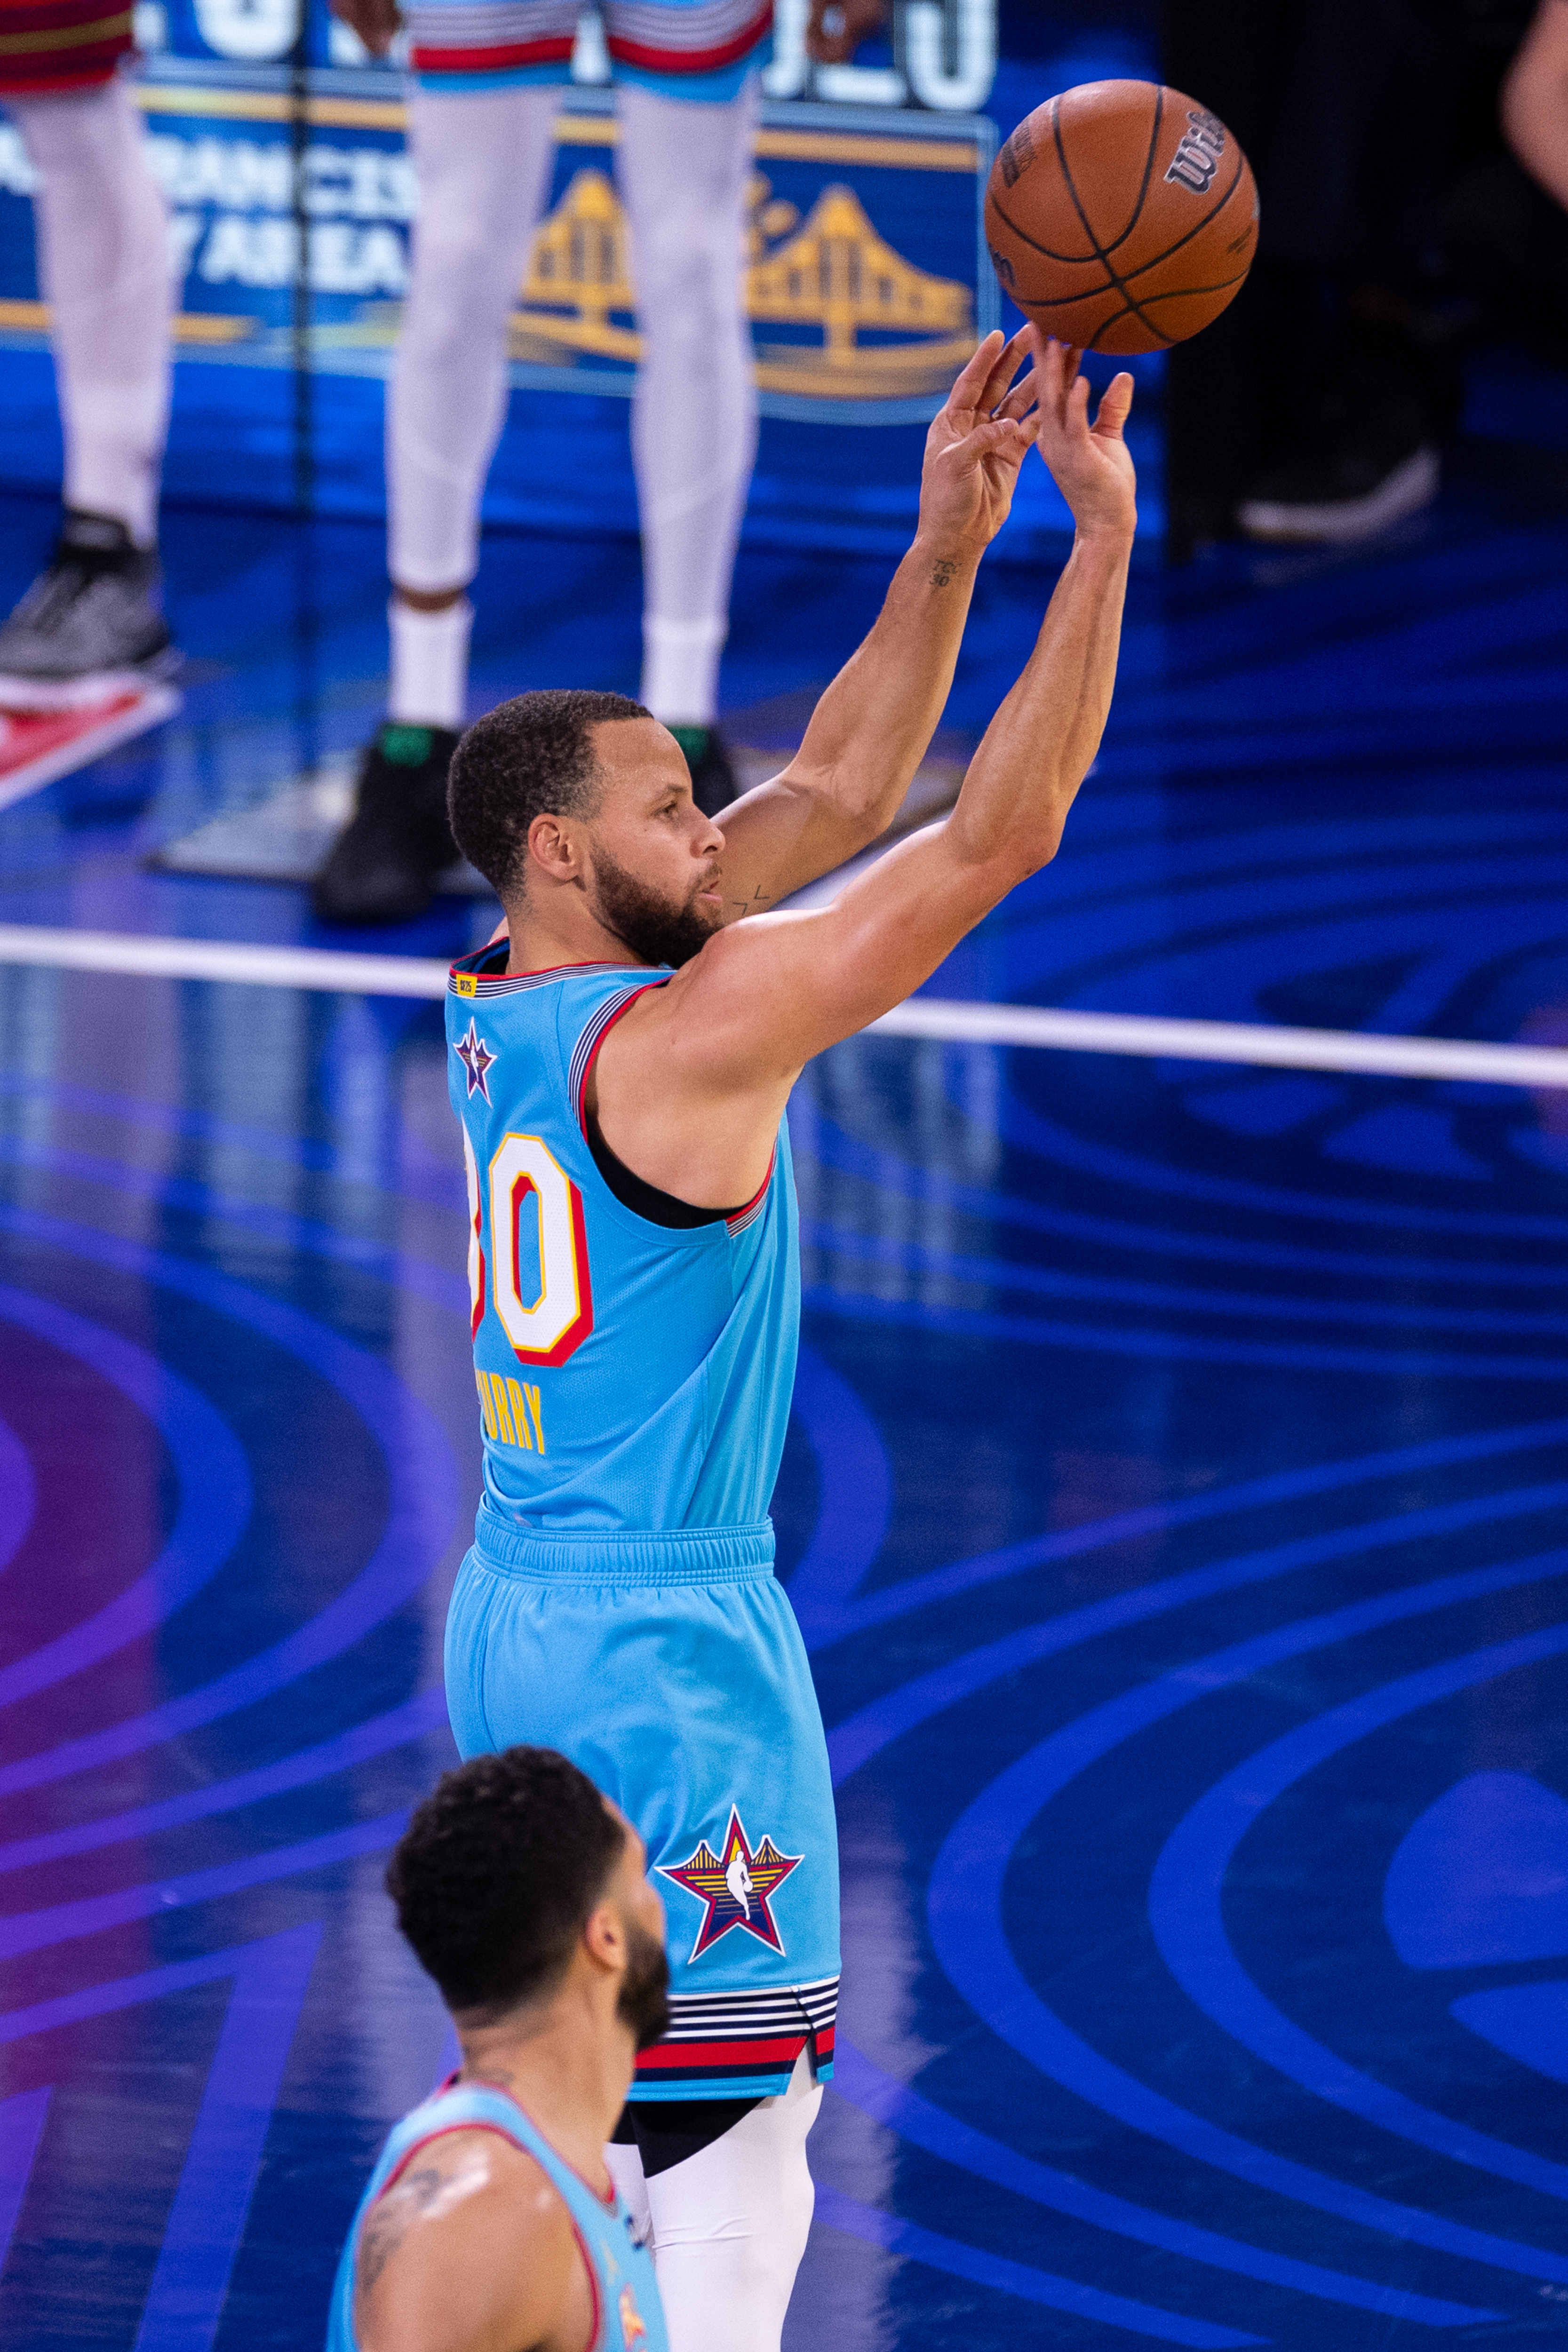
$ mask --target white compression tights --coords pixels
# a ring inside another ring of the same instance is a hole
[[[766,2099],[700,2153],[645,2181],[636,2147],[613,2146],[605,2152],[622,2198],[650,2239],[672,2352],[779,2352],[784,2320],[808,2232],[815,2199],[805,2145],[823,2096],[803,2053],[785,2095]]]
[[[118,77],[99,88],[47,97],[7,99],[30,163],[41,177],[35,197],[40,289],[49,302],[65,451],[65,499],[68,506],[118,518],[142,547],[155,541],[158,488],[168,418],[171,294],[165,208],[147,161],[139,112],[123,80]]]
[[[620,92],[619,184],[628,214],[645,352],[632,419],[646,576],[644,698],[660,718],[700,721],[711,717],[738,534],[756,446],[756,404],[748,333],[736,299],[755,102],[752,86],[732,104],[693,104],[628,87]],[[479,497],[506,410],[506,328],[544,198],[557,99],[549,89],[518,89],[479,94],[410,94],[410,136],[422,189],[413,274],[388,413],[389,567],[397,584],[429,593],[464,586],[476,570]]]

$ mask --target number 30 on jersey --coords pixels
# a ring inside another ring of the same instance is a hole
[[[468,1273],[472,1334],[476,1339],[485,1312],[488,1278],[496,1312],[517,1359],[527,1365],[560,1366],[574,1352],[593,1329],[593,1306],[581,1194],[541,1137],[508,1133],[490,1160],[486,1204],[473,1148],[465,1129],[464,1146],[469,1211]],[[524,1269],[529,1269],[528,1288],[535,1287],[531,1270],[537,1264],[537,1294],[529,1303],[523,1298]],[[487,1205],[489,1248],[484,1245]]]

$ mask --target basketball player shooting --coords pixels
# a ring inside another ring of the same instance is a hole
[[[831,2063],[839,1963],[837,1836],[826,1748],[802,1639],[773,1567],[769,1506],[784,1440],[797,1348],[800,1275],[784,1104],[805,1062],[904,999],[1013,887],[1048,862],[1100,741],[1112,691],[1135,510],[1134,472],[1122,436],[1133,386],[1119,375],[1091,421],[1076,354],[1028,330],[1012,344],[985,341],[930,431],[917,533],[873,631],[823,698],[790,766],[713,823],[696,807],[679,745],[643,708],[618,696],[542,692],[507,702],[468,730],[452,762],[449,805],[457,841],[500,894],[509,937],[455,966],[448,992],[449,1071],[468,1163],[475,1360],[485,1433],[483,1498],[447,1622],[447,1688],[454,1736],[465,1757],[526,1740],[561,1749],[619,1805],[642,1835],[670,1913],[670,2028],[642,2057],[609,2162],[651,2236],[673,2352],[775,2352],[814,2202],[804,2147]],[[1073,512],[1076,537],[1028,665],[985,733],[950,817],[895,847],[819,911],[767,911],[876,839],[899,808],[947,700],[980,557],[1004,522],[1028,447],[1037,446]]]

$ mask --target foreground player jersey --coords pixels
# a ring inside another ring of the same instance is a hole
[[[486,1503],[513,1525],[563,1532],[751,1528],[765,1520],[784,1443],[795,1369],[800,1311],[795,1205],[784,1125],[769,1176],[756,1197],[729,1218],[687,1230],[655,1225],[619,1202],[601,1175],[585,1138],[584,1100],[594,1060],[607,1031],[644,992],[670,979],[669,970],[590,964],[508,979],[504,942],[455,965],[447,999],[449,1086],[464,1137],[468,1191],[468,1262],[476,1372],[484,1429]]]
[[[390,2134],[354,2217],[334,2284],[325,2352],[359,2352],[353,2322],[358,2240],[366,2213],[419,2148],[443,2133],[477,2127],[497,2132],[513,2141],[540,2165],[567,2206],[594,2294],[595,2321],[586,2352],[669,2352],[651,2256],[632,2237],[630,2220],[617,2196],[607,2204],[572,2169],[511,2099],[495,2088],[447,2085],[403,2119]]]

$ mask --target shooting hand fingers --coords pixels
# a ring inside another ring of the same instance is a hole
[[[994,412],[1002,401],[1029,349],[1028,331],[1025,329],[1011,339],[997,355],[989,372],[984,393],[978,404],[985,411]]]
[[[1003,340],[999,330],[994,330],[985,337],[956,379],[945,404],[950,412],[971,411],[991,405],[984,394],[997,365]]]

